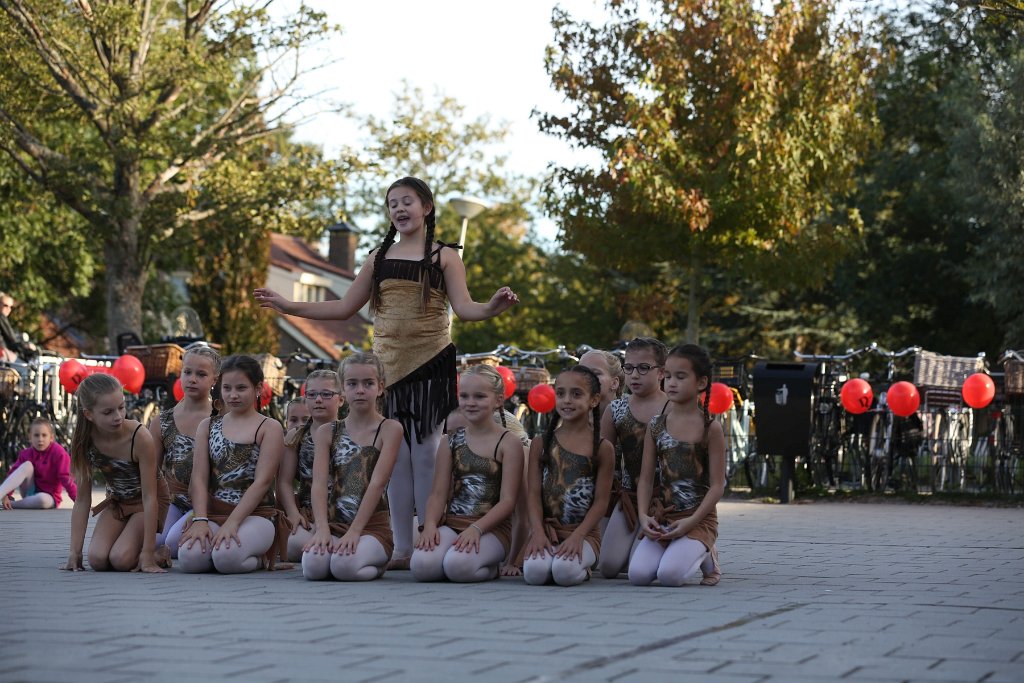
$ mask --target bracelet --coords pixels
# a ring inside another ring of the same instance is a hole
[[[206,517],[193,517],[191,521],[191,523],[201,522],[205,522],[209,523],[209,519]]]
[[[477,530],[481,537],[484,533],[482,529],[475,523],[471,523],[469,526]]]

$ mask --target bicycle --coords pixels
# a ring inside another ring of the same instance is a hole
[[[886,359],[885,391],[879,391],[877,407],[872,410],[873,416],[868,438],[868,474],[869,489],[876,492],[883,492],[888,488],[916,493],[918,489],[918,478],[916,466],[916,455],[923,440],[921,419],[916,413],[907,417],[896,416],[888,408],[888,389],[894,383],[896,360],[905,356],[922,352],[920,346],[910,346],[895,352],[883,349],[873,342],[867,350]]]
[[[726,478],[727,486],[731,486],[742,469],[749,488],[766,488],[774,471],[774,459],[757,457],[754,415],[754,403],[751,399],[750,377],[746,367],[749,361],[760,359],[758,355],[750,354],[745,356],[716,358],[713,366],[712,381],[721,383],[730,388],[733,394],[733,402],[729,409],[717,419],[722,423],[726,441],[726,455],[727,461]]]
[[[994,462],[992,466],[994,490],[998,493],[1013,494],[1021,492],[1024,488],[1022,480],[1022,439],[1021,426],[1024,422],[1024,356],[1020,351],[1007,350],[1002,355],[998,363],[1004,367],[1004,402],[996,417],[992,454]]]
[[[953,357],[922,351],[915,360],[914,380],[922,395],[922,411],[926,438],[920,450],[922,455],[931,457],[931,488],[934,493],[967,490],[969,482],[978,481],[977,476],[969,470],[974,428],[973,410],[961,404],[961,387],[967,376],[985,370],[984,353],[974,357]]]
[[[53,426],[56,441],[63,444],[69,443],[74,429],[76,416],[70,397],[59,382],[59,367],[64,358],[44,352],[25,362],[0,362],[0,373],[6,378],[0,392],[0,418],[0,457],[6,469],[13,463],[20,451],[29,446],[30,425],[36,418],[46,418]]]
[[[795,357],[802,362],[815,362],[819,364],[815,386],[810,442],[810,464],[813,485],[823,489],[840,489],[844,476],[851,486],[864,486],[868,482],[866,477],[868,452],[867,439],[871,423],[845,410],[840,399],[841,386],[849,380],[849,365],[853,359],[873,349],[869,346],[859,349],[848,349],[845,354],[812,355],[795,352]]]

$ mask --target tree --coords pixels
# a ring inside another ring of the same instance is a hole
[[[859,229],[858,216],[843,207],[842,198],[853,186],[853,171],[875,134],[869,78],[873,59],[856,28],[836,21],[834,2],[775,2],[767,13],[753,0],[669,0],[648,3],[618,0],[607,3],[608,22],[602,26],[576,21],[557,8],[552,18],[557,41],[549,50],[547,66],[553,84],[573,105],[570,115],[542,115],[541,129],[574,145],[599,151],[605,160],[599,168],[557,168],[549,184],[549,209],[561,223],[563,244],[598,264],[631,273],[652,268],[686,284],[686,338],[697,340],[703,291],[713,270],[735,269],[766,282],[808,285],[821,281]]]
[[[267,2],[252,6],[218,3],[213,0],[128,3],[112,1],[0,0],[0,146],[22,173],[84,219],[86,239],[101,244],[105,269],[107,333],[111,342],[120,331],[140,331],[143,294],[149,265],[178,228],[211,215],[193,211],[188,202],[217,164],[240,149],[272,134],[297,102],[289,96],[300,73],[296,57],[303,48],[330,31],[322,15],[303,6],[278,22],[271,17]]]

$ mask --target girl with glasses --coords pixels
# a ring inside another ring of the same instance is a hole
[[[279,501],[286,514],[286,522],[290,531],[287,544],[287,561],[300,563],[304,548],[312,536],[312,523],[313,519],[311,493],[313,477],[314,449],[314,436],[319,428],[336,420],[342,400],[341,383],[336,372],[329,370],[315,370],[306,379],[304,401],[309,417],[299,426],[290,430],[285,438],[285,449],[278,477],[277,492]]]
[[[647,425],[654,416],[664,411],[668,399],[661,386],[667,350],[663,343],[654,338],[635,338],[626,345],[624,371],[629,394],[612,401],[602,415],[602,436],[614,445],[616,453],[616,480],[613,484],[613,511],[603,534],[599,570],[604,578],[614,578],[627,570],[629,559],[640,537],[640,531],[637,521],[637,486],[640,476]]]

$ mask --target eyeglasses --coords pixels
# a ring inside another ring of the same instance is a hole
[[[641,376],[648,374],[653,369],[663,367],[660,365],[654,365],[647,363],[635,364],[626,364],[622,366],[622,368],[625,374],[632,374],[635,369]]]
[[[305,395],[306,399],[315,401],[318,398],[325,400],[329,400],[335,396],[340,395],[341,392],[328,390],[323,391],[306,391]]]

